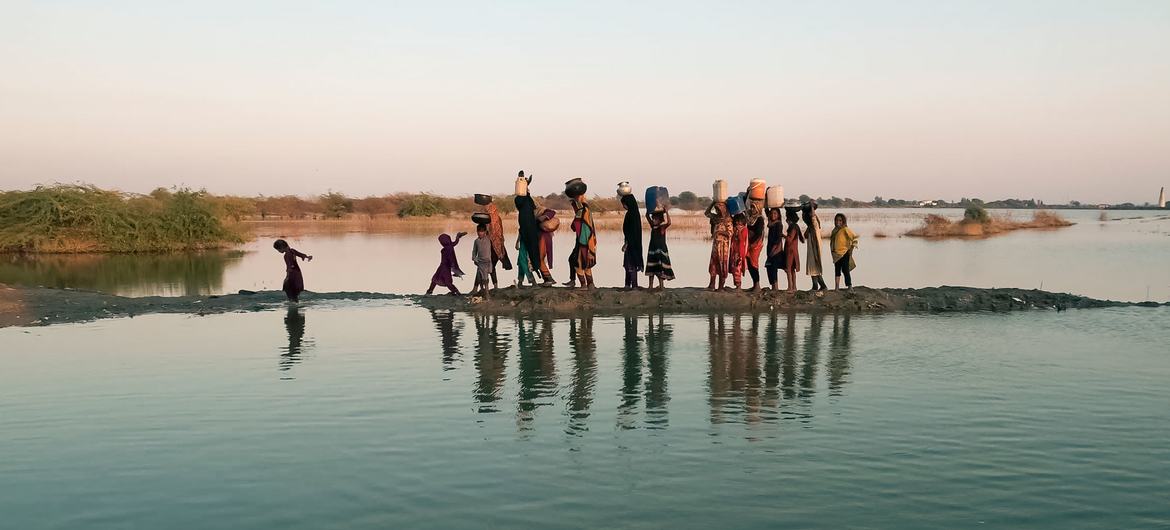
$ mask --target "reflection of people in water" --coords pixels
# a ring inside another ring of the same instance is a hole
[[[457,321],[454,312],[447,310],[430,310],[431,316],[439,335],[442,355],[443,370],[454,370],[454,362],[459,353],[459,340],[462,330],[462,322]]]
[[[498,316],[478,315],[474,318],[477,335],[477,345],[475,353],[475,364],[478,376],[476,384],[474,398],[477,403],[481,403],[480,412],[495,412],[499,411],[491,405],[501,399],[500,392],[505,384],[505,365],[510,342],[508,336],[498,333]]]
[[[574,368],[572,376],[572,388],[568,397],[569,421],[567,432],[571,434],[579,434],[587,430],[586,422],[589,416],[597,379],[596,344],[593,333],[593,316],[586,316],[582,318],[570,320],[570,342],[574,356]]]
[[[622,390],[616,418],[618,429],[634,429],[634,418],[640,399],[640,388],[642,376],[642,362],[638,332],[638,321],[637,317],[627,315],[624,319],[624,330],[622,352]]]
[[[829,391],[831,396],[838,396],[842,394],[842,389],[848,381],[850,370],[850,314],[846,313],[842,315],[834,315],[832,332],[829,349],[829,359],[827,363]]]
[[[301,355],[308,345],[303,339],[305,331],[305,317],[300,306],[290,305],[287,310],[284,320],[288,338],[288,348],[281,348],[281,357],[278,368],[282,371],[288,371],[295,365],[301,363]]]
[[[670,399],[667,386],[668,354],[671,344],[673,331],[671,326],[665,323],[663,315],[658,314],[656,324],[654,315],[649,316],[646,337],[646,349],[648,377],[645,390],[646,421],[649,429],[665,429],[668,425],[667,405]]]
[[[809,316],[810,321],[808,330],[804,337],[804,355],[800,380],[800,397],[810,401],[815,392],[822,327],[824,315],[819,313],[814,313]]]
[[[761,422],[760,393],[759,341],[755,331],[758,327],[758,316],[752,315],[749,327],[745,328],[743,315],[732,315],[731,327],[727,327],[725,315],[709,316],[709,336],[711,340],[710,379],[711,419],[714,424],[737,420],[736,416],[742,416],[743,423],[756,424]],[[734,416],[730,419],[723,417],[726,413]]]
[[[519,351],[518,376],[520,387],[517,400],[517,425],[522,430],[529,430],[533,427],[527,424],[532,421],[536,408],[552,404],[541,400],[557,395],[557,379],[553,351],[552,320],[543,319],[538,333],[536,320],[517,321],[518,331],[518,347]]]

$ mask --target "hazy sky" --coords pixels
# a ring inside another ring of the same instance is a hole
[[[164,2],[0,1],[0,189],[77,180],[136,192],[179,183],[220,193],[307,194],[333,189],[356,195],[425,190],[443,193],[508,190],[518,168],[533,172],[538,193],[556,192],[568,177],[584,176],[596,192],[609,193],[619,180],[708,193],[713,177],[729,178],[735,187],[756,176],[784,185],[789,195],[916,198],[1033,197],[1050,201],[1153,201],[1161,185],[1170,185],[1170,1],[997,1],[535,2]]]

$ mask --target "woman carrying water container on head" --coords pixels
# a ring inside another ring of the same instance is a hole
[[[543,233],[541,220],[538,216],[536,204],[529,192],[529,186],[533,176],[525,176],[524,171],[520,171],[516,183],[515,199],[519,228],[519,244],[523,246],[527,257],[529,270],[534,271],[540,271],[543,281],[543,286],[549,286],[555,284],[545,260],[546,256],[551,256],[551,243],[546,251],[542,243]],[[556,220],[554,211],[552,219]]]
[[[631,290],[638,289],[638,275],[644,268],[644,262],[642,252],[642,226],[638,203],[628,182],[623,182],[618,185],[617,193],[621,203],[626,211],[623,222],[623,234],[624,238],[622,247],[623,257],[623,266],[625,273],[625,282],[623,290]]]
[[[571,203],[574,209],[574,218],[572,226],[575,236],[574,248],[570,256],[569,262],[575,275],[565,284],[572,288],[578,281],[582,289],[595,289],[592,272],[592,268],[596,265],[596,242],[595,226],[591,210],[585,198],[587,186],[580,178],[567,181],[565,193],[571,199]]]
[[[766,182],[762,179],[753,179],[748,187],[747,198],[748,202],[746,216],[747,216],[748,246],[746,258],[746,267],[753,281],[752,290],[756,292],[760,291],[760,257],[764,247],[766,231],[766,222],[764,214],[764,208],[766,189]]]
[[[714,184],[713,202],[704,213],[710,219],[712,227],[712,250],[709,266],[710,282],[707,289],[712,291],[725,288],[727,277],[730,272],[731,244],[733,229],[732,217],[728,210],[727,199],[727,186],[725,181],[719,180]]]
[[[819,291],[828,290],[823,278],[823,266],[821,238],[821,225],[816,212],[818,207],[816,202],[811,200],[803,206],[803,215],[807,228],[805,237],[807,244],[807,253],[806,273],[811,277],[813,286],[811,291]]]
[[[647,219],[650,226],[650,238],[646,262],[646,273],[649,278],[650,288],[654,289],[654,279],[658,279],[658,289],[664,289],[664,282],[675,279],[666,240],[666,233],[671,224],[668,208],[669,204],[669,195],[665,187],[654,187],[647,190]]]

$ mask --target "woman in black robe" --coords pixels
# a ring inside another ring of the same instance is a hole
[[[631,194],[621,196],[621,202],[626,210],[623,226],[624,239],[623,250],[624,255],[623,264],[626,276],[625,285],[626,290],[638,289],[638,275],[644,268],[644,262],[642,252],[642,224],[637,201]]]
[[[545,286],[554,285],[554,281],[546,266],[542,267],[544,260],[540,244],[542,231],[539,220],[536,214],[536,205],[530,193],[516,196],[515,201],[519,226],[519,243],[525,247],[531,271],[540,271]],[[527,178],[531,183],[531,177]]]

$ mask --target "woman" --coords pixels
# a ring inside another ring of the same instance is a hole
[[[763,201],[754,199],[750,201],[747,221],[748,237],[748,245],[746,259],[746,266],[753,282],[752,291],[756,292],[760,291],[760,281],[759,260],[764,247],[766,222],[763,213]]]
[[[494,203],[489,203],[484,208],[485,212],[489,215],[490,219],[488,226],[488,235],[492,245],[491,252],[492,269],[491,280],[493,289],[498,289],[498,281],[495,269],[496,263],[502,263],[504,270],[512,270],[512,264],[505,245],[502,220],[497,207]]]
[[[800,245],[806,241],[798,224],[799,218],[795,210],[787,210],[787,217],[788,227],[785,238],[784,257],[785,269],[788,285],[787,291],[794,294],[797,290],[796,273],[800,271]]]
[[[733,280],[734,289],[738,291],[742,289],[742,277],[747,267],[749,244],[748,240],[749,236],[746,217],[742,214],[733,218],[733,230],[730,247],[731,247],[729,270]]]
[[[443,234],[438,237],[441,247],[441,261],[433,276],[429,287],[425,293],[430,296],[437,286],[447,287],[451,295],[461,294],[453,282],[453,277],[462,277],[464,273],[459,266],[455,251],[455,247],[466,233],[458,232],[454,241],[448,234]]]
[[[807,253],[806,274],[810,276],[813,284],[812,291],[819,291],[828,290],[823,278],[821,234],[821,224],[818,217],[815,213],[818,207],[815,201],[805,204],[803,211],[804,221],[807,227],[805,237],[807,244]]]
[[[283,282],[282,289],[285,293],[288,300],[295,303],[299,301],[299,296],[304,290],[303,276],[298,263],[297,259],[308,261],[312,261],[312,256],[304,254],[290,247],[288,243],[282,239],[277,239],[273,245],[275,250],[283,254],[283,258],[286,268],[286,276]]]
[[[733,224],[725,202],[721,201],[714,201],[704,213],[710,219],[712,227],[712,251],[709,266],[710,282],[707,288],[710,291],[715,291],[717,282],[719,291],[724,289],[729,270]]]
[[[664,289],[664,281],[675,279],[671,263],[666,237],[666,233],[671,224],[671,220],[668,212],[663,211],[646,214],[651,232],[646,261],[646,273],[649,278],[650,288],[654,289],[654,279],[658,278],[659,289]]]
[[[638,289],[638,274],[644,270],[644,262],[642,252],[642,226],[637,199],[633,195],[627,194],[621,197],[621,202],[626,210],[623,225],[624,242],[622,248],[624,256],[623,263],[626,276],[624,291]]]
[[[782,213],[782,208],[768,208],[767,213],[768,225],[767,247],[765,265],[770,286],[772,291],[779,291],[778,284],[778,271],[784,268],[784,241],[785,237]]]
[[[852,285],[850,273],[856,266],[852,256],[858,241],[858,236],[847,225],[847,217],[839,212],[834,219],[835,226],[830,238],[830,248],[835,270],[835,289],[840,290],[842,276],[844,276],[846,289],[850,289]]]
[[[576,237],[574,247],[569,261],[575,275],[575,280],[579,282],[582,289],[595,289],[592,273],[592,269],[596,264],[596,242],[595,227],[591,209],[583,196],[572,198],[571,203],[574,209],[574,219],[572,227]],[[573,279],[570,279],[569,286],[573,287]]]
[[[515,196],[515,202],[519,227],[519,244],[524,246],[527,253],[530,270],[534,271],[540,270],[545,286],[551,285],[553,281],[547,265],[544,265],[542,259],[545,255],[542,245],[543,232],[540,221],[536,213],[536,205],[530,194]],[[531,182],[531,177],[527,177],[528,182]],[[548,250],[551,254],[551,245]]]
[[[553,237],[556,230],[544,229],[544,223],[553,220],[556,216],[556,211],[546,207],[537,219],[541,224],[541,232],[538,246],[539,254],[536,260],[544,282],[543,286],[554,286],[555,282],[551,274],[551,268],[554,262],[553,249]]]

